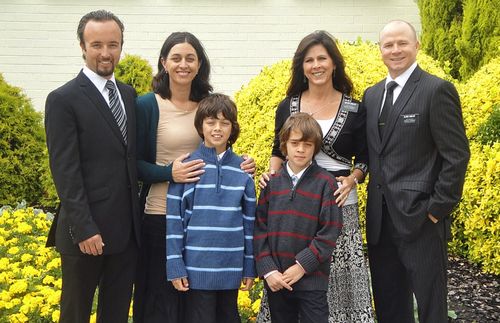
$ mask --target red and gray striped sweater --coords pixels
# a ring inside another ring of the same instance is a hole
[[[330,260],[342,227],[342,217],[333,194],[337,187],[335,179],[332,175],[313,162],[304,173],[294,188],[285,164],[276,175],[272,176],[265,189],[261,192],[258,203],[254,231],[254,252],[258,276],[263,276],[271,271],[276,270],[283,272],[298,261],[307,273],[293,286],[294,290],[327,290]]]

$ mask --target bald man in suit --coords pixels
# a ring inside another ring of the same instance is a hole
[[[447,322],[447,238],[450,232],[450,214],[461,198],[466,168],[470,154],[464,127],[458,93],[452,84],[421,70],[416,61],[419,44],[414,27],[405,21],[390,21],[380,33],[380,47],[382,59],[388,70],[388,77],[365,91],[363,100],[367,113],[367,135],[370,179],[368,187],[367,216],[367,234],[369,258],[376,312],[379,323],[400,323],[413,322],[413,293],[416,297],[420,322]]]
[[[54,221],[49,236],[49,245],[55,241],[57,251],[61,254],[62,272],[62,286],[60,322],[77,323],[89,322],[95,290],[99,287],[97,310],[97,322],[127,322],[136,265],[140,224],[137,194],[137,183],[135,149],[135,89],[115,80],[113,71],[120,58],[123,42],[123,23],[110,12],[100,10],[86,14],[80,21],[77,31],[85,65],[75,78],[48,95],[45,110],[45,123],[51,171],[61,204],[60,212]]]

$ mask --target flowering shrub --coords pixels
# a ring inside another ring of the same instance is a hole
[[[5,207],[0,208],[0,322],[57,322],[59,318],[59,304],[62,282],[60,268],[60,257],[54,249],[45,247],[45,242],[53,216],[40,210],[26,207],[24,203],[15,208]],[[258,286],[249,292],[240,292],[238,298],[238,306],[243,322],[255,322],[259,307],[262,287]],[[96,322],[95,310],[91,318],[92,323]]]
[[[61,290],[60,259],[55,251],[44,246],[50,223],[50,216],[41,211],[23,207],[16,209],[4,207],[0,209],[0,321],[21,322],[55,322],[59,316],[58,306]]]
[[[500,206],[498,202],[500,198],[500,141],[491,146],[472,141],[470,146],[471,150],[471,159],[469,163],[465,181],[462,200],[453,216],[452,235],[453,239],[450,243],[450,251],[466,257],[473,262],[481,264],[484,272],[500,275]]]
[[[256,318],[260,308],[260,302],[262,295],[262,290],[263,286],[262,281],[257,281],[257,284],[254,285],[251,291],[239,291],[238,296],[238,309],[241,319],[242,323],[247,323],[256,322]]]

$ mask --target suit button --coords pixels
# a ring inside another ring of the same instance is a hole
[[[379,184],[377,184],[376,187],[377,189],[381,189],[381,185]]]

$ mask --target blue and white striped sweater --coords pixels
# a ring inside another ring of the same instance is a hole
[[[256,277],[253,253],[253,230],[256,202],[253,179],[239,168],[243,160],[228,149],[221,160],[217,160],[215,149],[208,148],[201,144],[197,151],[191,154],[190,160],[203,159],[206,164],[205,172],[197,183],[181,184],[170,184],[167,197],[167,279],[171,280],[188,276],[190,288],[205,290],[222,290],[239,288],[242,277]]]

